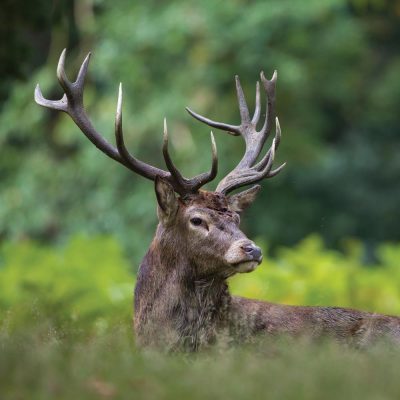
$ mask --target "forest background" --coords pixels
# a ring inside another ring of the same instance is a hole
[[[0,311],[18,325],[33,319],[32,305],[57,326],[81,323],[88,327],[109,325],[111,320],[130,320],[132,291],[138,265],[150,243],[156,224],[156,203],[152,183],[125,170],[93,147],[66,115],[39,107],[33,100],[33,90],[38,81],[46,98],[59,98],[63,94],[56,80],[56,63],[63,48],[68,48],[67,71],[72,80],[87,51],[93,51],[85,92],[85,104],[96,128],[112,142],[118,83],[124,86],[124,123],[127,146],[137,157],[161,168],[162,120],[167,116],[174,160],[187,177],[210,168],[209,129],[186,114],[185,105],[211,118],[234,123],[239,121],[233,75],[239,74],[250,106],[254,107],[255,83],[262,69],[269,76],[278,69],[277,108],[283,134],[277,162],[288,161],[285,170],[278,177],[264,182],[259,198],[243,218],[243,230],[263,246],[268,255],[257,273],[235,278],[231,284],[235,293],[294,304],[340,305],[400,314],[400,226],[400,110],[400,1],[335,0],[285,1],[162,1],[94,0],[38,2],[27,3],[20,0],[3,2],[0,28]],[[240,139],[215,131],[220,161],[220,178],[241,159],[244,145]]]

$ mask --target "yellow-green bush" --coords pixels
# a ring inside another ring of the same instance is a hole
[[[29,324],[37,320],[50,322],[57,330],[72,327],[86,329],[101,329],[122,320],[128,323],[131,317],[132,290],[134,283],[134,277],[118,243],[113,238],[101,237],[91,238],[76,236],[69,241],[67,245],[61,248],[41,246],[29,241],[4,244],[0,250],[0,312],[8,323],[19,326]]]
[[[1,321],[6,321],[12,328],[31,324],[41,320],[48,322],[57,329],[73,328],[87,332],[107,328],[117,323],[130,324],[132,312],[132,300],[135,277],[118,242],[111,237],[89,237],[75,236],[64,247],[45,247],[29,241],[4,243],[0,249],[0,311]],[[265,257],[263,264],[253,273],[236,275],[230,282],[232,293],[244,296],[291,304],[314,305],[332,305],[350,307],[385,313],[400,314],[400,245],[384,244],[377,249],[378,264],[366,266],[361,263],[361,246],[355,241],[348,242],[344,253],[326,249],[318,236],[310,236],[294,247],[280,249],[274,258]]]

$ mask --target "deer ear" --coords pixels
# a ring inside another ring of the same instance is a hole
[[[161,223],[165,226],[167,226],[173,222],[175,218],[178,208],[178,201],[175,195],[174,190],[172,186],[168,181],[158,175],[155,180],[155,189],[158,205],[158,217]]]
[[[245,209],[255,200],[256,196],[259,191],[261,187],[260,185],[255,185],[249,189],[228,197],[229,204],[232,211],[235,211],[239,213],[243,211]]]

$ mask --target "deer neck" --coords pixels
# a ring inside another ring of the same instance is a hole
[[[199,275],[197,266],[191,261],[182,245],[183,241],[173,235],[166,235],[163,228],[159,226],[155,237],[140,267],[135,292],[135,330],[140,339],[154,341],[154,337],[161,335],[160,340],[165,343],[165,338],[168,337],[171,347],[177,346],[192,350],[197,350],[199,346],[210,344],[216,340],[217,332],[225,328],[227,324],[231,299],[226,282],[223,278]]]

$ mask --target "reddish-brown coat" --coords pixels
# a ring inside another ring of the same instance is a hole
[[[227,269],[222,260],[217,257],[211,260],[205,273],[204,265],[196,263],[193,251],[197,251],[200,255],[207,250],[199,246],[191,246],[189,242],[194,239],[185,227],[185,211],[191,206],[213,215],[214,223],[223,223],[236,213],[230,209],[229,200],[224,195],[204,191],[179,200],[179,209],[173,225],[167,228],[159,225],[154,239],[140,267],[135,294],[135,331],[138,343],[144,346],[156,346],[168,349],[182,349],[194,351],[220,341],[229,342],[248,341],[260,334],[275,336],[280,335],[320,337],[329,336],[344,342],[357,345],[367,345],[379,339],[387,338],[400,344],[400,318],[335,307],[307,307],[283,305],[230,296],[226,279],[235,272]],[[222,251],[217,242],[213,244],[216,252]]]

